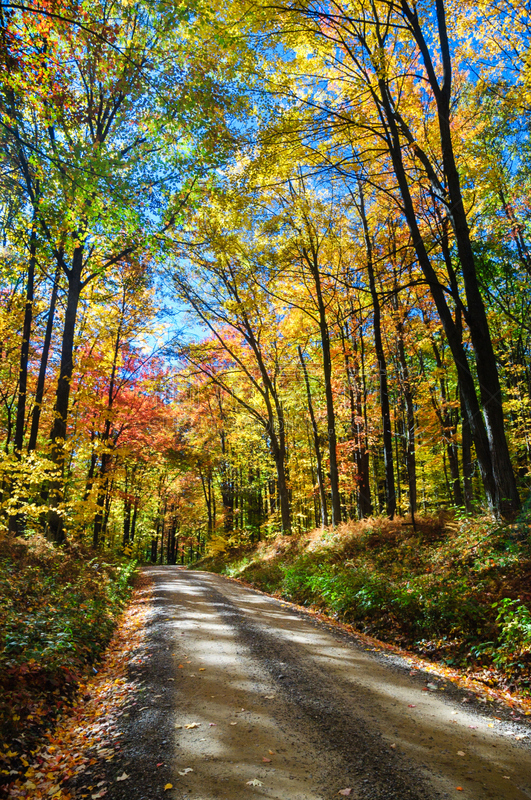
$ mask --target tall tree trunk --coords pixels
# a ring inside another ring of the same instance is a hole
[[[129,471],[126,463],[124,466],[125,473],[124,490],[124,505],[123,528],[123,533],[122,548],[125,549],[128,545],[130,541],[131,517],[131,497],[129,483]]]
[[[207,530],[209,534],[213,531],[212,487],[212,478],[210,470],[205,477],[200,465],[199,467],[199,473],[202,486],[206,509],[207,509]]]
[[[102,544],[102,535],[104,528],[105,505],[108,492],[108,467],[110,460],[110,454],[106,452],[102,452],[101,458],[99,476],[99,485],[93,525],[93,540],[92,545],[95,550]]]
[[[472,477],[473,473],[472,452],[472,439],[469,422],[465,413],[463,413],[463,404],[461,396],[461,416],[462,454],[463,488],[463,494],[465,509],[467,513],[473,512],[473,496]]]
[[[357,340],[353,333],[352,340],[356,357],[355,361],[357,386],[357,407],[358,419],[363,419],[362,438],[360,433],[360,448],[362,439],[363,448],[359,457],[359,473],[362,477],[359,487],[360,517],[364,517],[373,515],[373,507],[371,495],[368,430],[367,393],[365,366],[365,342],[362,325],[360,320],[359,333],[359,360],[357,354]]]
[[[268,432],[270,439],[271,451],[276,468],[277,478],[277,490],[280,510],[282,531],[285,535],[291,533],[291,507],[288,482],[287,478],[286,461],[285,433],[283,427],[283,418],[279,418],[279,429],[278,433],[274,430],[272,421]]]
[[[34,404],[32,412],[31,426],[28,447],[28,452],[35,450],[36,446],[43,400],[47,369],[49,357],[55,312],[57,300],[60,274],[60,264],[58,260],[52,289],[41,358]],[[60,256],[62,259],[62,250]]]
[[[386,83],[382,78],[379,82],[383,106],[389,130],[388,146],[403,203],[404,213],[410,232],[419,264],[427,281],[450,347],[458,376],[463,402],[474,443],[489,507],[494,511],[499,508],[498,493],[494,478],[489,442],[466,352],[463,346],[461,334],[453,319],[451,311],[447,303],[444,290],[431,263],[417,220],[402,155],[402,147],[396,119],[387,91]]]
[[[465,288],[467,308],[463,309],[474,351],[482,410],[481,414],[474,381],[459,332],[456,328],[442,287],[434,270],[419,226],[403,161],[401,132],[413,147],[416,156],[427,169],[431,180],[438,183],[438,179],[425,153],[412,141],[411,132],[406,130],[394,106],[386,76],[382,74],[378,79],[380,109],[386,125],[387,144],[402,198],[403,209],[410,231],[419,263],[428,283],[451,349],[458,374],[461,391],[489,506],[496,515],[513,516],[519,509],[520,503],[506,438],[499,375],[483,300],[480,293],[472,245],[453,146],[451,105],[452,89],[452,64],[446,24],[444,0],[436,0],[435,4],[444,81],[440,85],[415,6],[402,2],[401,10],[421,52],[429,84],[436,102],[443,168],[447,187],[446,206],[451,219]]]
[[[363,192],[360,183],[359,192],[359,211],[363,227],[366,251],[366,264],[373,310],[373,326],[375,347],[378,365],[380,396],[380,403],[383,431],[383,448],[385,472],[386,504],[387,515],[393,520],[396,510],[396,497],[393,460],[393,445],[387,372],[387,366],[382,337],[380,301],[376,287],[373,258],[373,244],[366,214]]]
[[[365,398],[362,393],[363,387],[360,378],[359,362],[356,338],[353,330],[349,332],[347,322],[343,333],[343,326],[338,322],[341,334],[349,394],[351,425],[351,436],[355,443],[353,454],[353,460],[356,466],[357,498],[356,496],[358,517],[362,519],[372,514],[372,506],[370,485],[369,462],[366,422],[364,415],[364,406]],[[353,353],[352,357],[348,354],[347,340],[352,347]],[[351,313],[354,318],[354,309],[351,301]]]
[[[301,252],[308,266],[313,279],[316,295],[323,360],[323,372],[327,413],[331,498],[332,526],[335,526],[341,522],[341,502],[339,488],[339,474],[337,458],[337,439],[333,393],[332,388],[332,368],[330,338],[325,305],[322,292],[319,258],[317,244],[311,240],[310,250],[302,246]]]
[[[234,488],[230,473],[229,453],[227,445],[225,432],[223,426],[225,418],[221,396],[221,392],[218,392],[217,397],[218,404],[222,425],[220,432],[220,439],[222,459],[220,469],[220,488],[223,506],[223,524],[225,533],[229,533],[233,530],[234,522]]]
[[[108,489],[108,473],[111,461],[111,455],[108,449],[111,438],[111,432],[112,424],[110,416],[113,407],[115,396],[115,389],[116,373],[118,365],[118,357],[120,349],[122,329],[125,311],[125,291],[124,289],[120,316],[113,351],[113,358],[107,396],[107,414],[101,439],[102,451],[100,473],[100,486],[94,522],[93,535],[93,547],[97,548],[99,544],[99,538],[104,526],[103,520],[104,504]]]
[[[317,478],[319,490],[321,518],[322,527],[328,526],[328,518],[327,503],[321,452],[318,430],[314,412],[310,385],[305,362],[300,345],[299,344],[298,349],[299,357],[303,372],[305,382],[307,397],[308,409],[312,427],[313,437],[313,442],[317,465]]]
[[[54,420],[50,436],[52,445],[51,452],[52,459],[57,469],[57,476],[51,483],[49,494],[50,510],[48,520],[48,531],[56,543],[62,543],[65,539],[63,516],[57,509],[63,498],[64,489],[63,480],[69,399],[73,370],[74,337],[79,301],[82,288],[81,274],[83,267],[83,248],[80,244],[74,250],[71,268],[68,272],[68,291],[62,340],[60,371],[57,385],[54,412]]]
[[[415,409],[410,374],[405,351],[404,340],[404,324],[402,319],[397,319],[397,343],[398,357],[402,378],[402,390],[406,411],[407,446],[406,451],[406,463],[408,479],[410,512],[413,520],[417,507],[417,487],[416,464],[415,431]],[[398,311],[398,298],[395,293],[395,307]]]
[[[131,543],[135,540],[137,519],[138,519],[139,502],[139,497],[135,495],[133,502],[133,512],[131,524],[130,539]]]
[[[28,366],[32,320],[33,316],[34,290],[37,244],[35,232],[32,227],[30,246],[30,257],[28,267],[25,308],[23,326],[20,358],[18,399],[14,440],[14,453],[17,459],[20,460],[22,451],[26,412]]]
[[[34,288],[37,244],[34,225],[31,230],[30,247],[30,256],[28,266],[25,307],[23,325],[19,367],[18,386],[18,397],[13,448],[15,458],[20,461],[22,451],[26,412],[28,366],[32,320],[33,316]],[[18,512],[9,516],[9,529],[12,534],[21,533],[22,517]]]
[[[455,236],[464,282],[467,304],[466,318],[475,355],[481,401],[485,419],[496,493],[496,510],[503,515],[511,516],[519,510],[520,502],[506,438],[500,381],[485,308],[480,291],[467,217],[462,196],[460,181],[453,146],[451,124],[451,107],[452,70],[450,50],[447,33],[444,0],[436,0],[436,6],[440,45],[443,59],[444,78],[442,88],[438,86],[436,79],[432,78],[432,88],[436,99],[444,169],[447,181],[451,212]]]

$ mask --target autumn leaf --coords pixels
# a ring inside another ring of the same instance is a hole
[[[191,772],[193,772],[193,769],[191,768],[185,768],[184,770],[180,771],[179,770],[179,775],[183,776]]]
[[[248,784],[246,785],[257,786],[261,786],[264,784],[256,778],[246,782]]]
[[[123,781],[129,778],[130,776],[124,771],[121,775],[116,778],[116,781]]]
[[[169,783],[167,783],[164,787],[164,791],[167,791],[173,788],[173,784]]]
[[[187,729],[193,729],[200,726],[201,724],[202,723],[197,723],[193,722],[195,723],[184,724],[186,725],[184,727]]]
[[[349,788],[346,788],[339,790],[338,794],[342,796],[350,796],[352,790],[351,787],[347,787]]]

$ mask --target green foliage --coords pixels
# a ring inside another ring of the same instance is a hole
[[[12,736],[24,726],[38,726],[41,720],[53,716],[76,686],[77,678],[87,666],[95,664],[109,641],[117,618],[129,595],[136,562],[114,563],[101,559],[89,559],[82,550],[71,548],[67,550],[55,548],[40,536],[34,536],[27,541],[20,539],[0,541],[0,728]]]
[[[499,610],[496,619],[499,626],[499,646],[493,654],[495,664],[507,669],[511,672],[518,672],[531,666],[531,610],[517,599],[504,598],[500,601],[493,604],[493,608]]]

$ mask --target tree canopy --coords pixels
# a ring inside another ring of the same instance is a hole
[[[518,3],[367,0],[256,5],[236,0],[217,10],[202,2],[43,0],[0,7],[1,271],[0,339],[1,526],[13,536],[42,532],[57,544],[72,540],[165,563],[185,562],[209,548],[376,515],[410,518],[445,508],[461,514],[485,510],[496,518],[514,519],[528,490],[531,464],[531,270],[530,217],[531,28]]]

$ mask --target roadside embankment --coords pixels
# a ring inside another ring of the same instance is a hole
[[[243,581],[252,586],[285,599],[322,612],[365,633],[448,666],[464,670],[486,685],[528,693],[531,685],[531,553],[528,523],[499,526],[489,518],[442,521],[423,517],[414,527],[405,520],[370,519],[341,525],[335,530],[316,530],[308,533],[274,538],[245,548],[219,539],[213,543],[217,553],[197,563],[198,568],[211,570]]]

